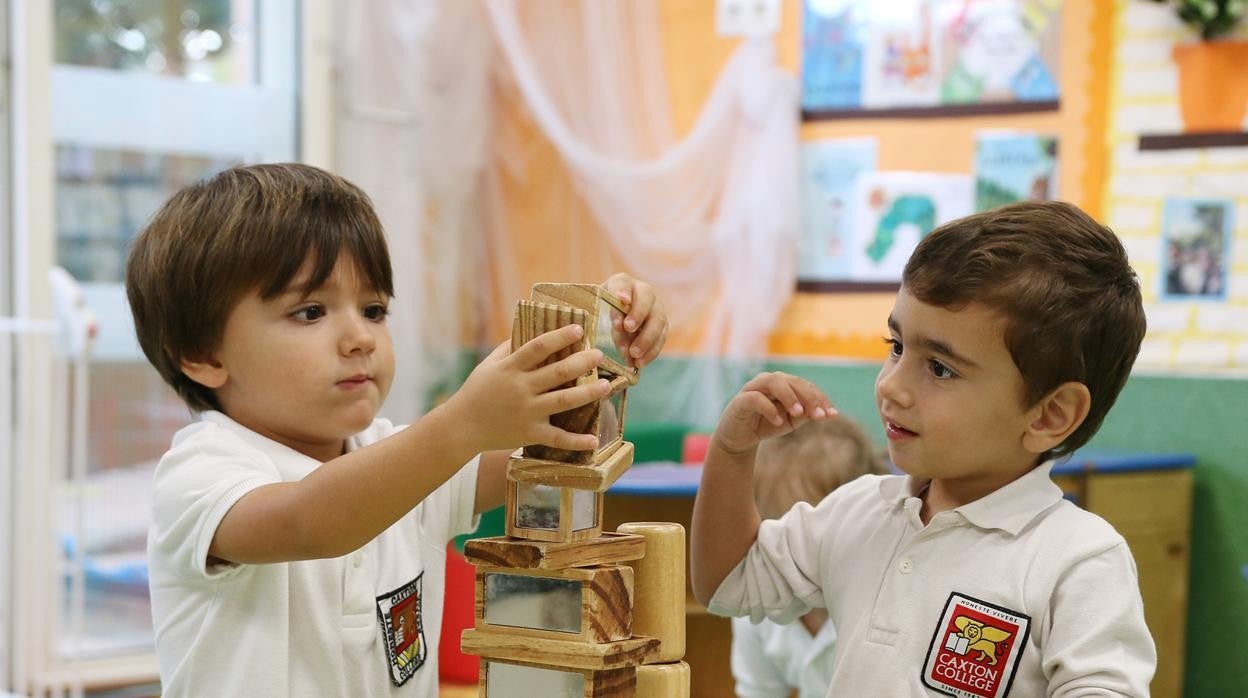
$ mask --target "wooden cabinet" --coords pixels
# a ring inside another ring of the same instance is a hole
[[[1156,644],[1159,664],[1150,690],[1155,698],[1178,698],[1182,695],[1186,634],[1192,494],[1192,471],[1187,468],[1130,471],[1125,469],[1100,471],[1093,466],[1080,473],[1056,476],[1054,480],[1077,503],[1107,520],[1127,541],[1136,562],[1147,624]]]
[[[1147,623],[1157,645],[1158,669],[1151,688],[1154,698],[1179,698],[1182,694],[1188,588],[1193,458],[1188,454],[1140,455],[1089,453],[1054,468],[1054,480],[1072,501],[1105,518],[1126,538],[1136,561]],[[668,467],[663,476],[642,478],[646,464],[639,464],[608,492],[605,503],[604,530],[614,530],[620,523],[632,521],[672,521],[689,528],[699,467]],[[711,615],[690,596],[686,605],[686,660],[692,671],[692,698],[724,698],[735,694],[730,669],[731,625],[729,619]]]

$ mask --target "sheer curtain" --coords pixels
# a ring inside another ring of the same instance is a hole
[[[483,256],[484,186],[491,118],[490,65],[494,45],[481,4],[456,0],[390,0],[335,4],[341,41],[337,57],[339,107],[337,155],[338,171],[369,193],[387,232],[395,275],[395,298],[390,319],[397,359],[396,377],[384,413],[397,422],[411,422],[426,409],[431,392],[456,372],[466,333],[462,326],[478,313],[470,284]]]
[[[687,348],[697,356],[677,380],[665,383],[661,418],[708,425],[740,383],[740,375],[723,368],[762,363],[767,337],[794,285],[798,203],[797,184],[798,113],[796,80],[777,64],[770,40],[745,40],[727,62],[692,128],[679,139],[674,135],[657,0],[610,2],[582,0],[356,3],[345,26],[352,40],[344,62],[343,172],[374,195],[390,233],[397,267],[429,280],[401,290],[396,309],[412,308],[394,321],[401,364],[413,365],[418,351],[425,367],[397,380],[395,393],[418,394],[422,371],[437,371],[437,354],[419,342],[464,335],[455,312],[507,315],[527,289],[513,253],[518,213],[499,197],[499,169],[524,171],[523,139],[491,128],[500,93],[514,92],[539,133],[555,150],[573,191],[593,219],[549,234],[550,243],[574,250],[564,277],[542,280],[568,280],[606,255],[624,270],[655,285],[665,302],[673,328],[697,327]],[[481,340],[502,339],[478,329]],[[473,271],[489,267],[488,280]]]

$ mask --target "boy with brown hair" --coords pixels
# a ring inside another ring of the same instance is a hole
[[[476,514],[502,504],[507,456],[515,447],[536,442],[567,449],[595,449],[597,436],[565,432],[549,424],[549,415],[604,397],[608,382],[558,388],[599,364],[602,352],[591,348],[545,366],[546,358],[577,341],[583,331],[574,325],[544,334],[511,353],[505,342],[480,364],[450,399],[404,429],[376,417],[394,375],[394,356],[385,320],[394,285],[384,234],[367,196],[346,180],[308,165],[276,164],[233,168],[174,194],[136,239],[127,266],[127,291],[142,349],[163,377],[197,414],[197,421],[179,432],[155,472],[153,521],[148,540],[151,597],[164,696],[435,696],[447,540],[475,528]],[[618,274],[605,283],[630,310],[620,321],[622,351],[639,365],[655,359],[665,338],[666,318],[649,285]]]
[[[1068,455],[1092,437],[1124,385],[1144,334],[1145,322],[1138,282],[1115,235],[1072,205],[1050,202],[1011,205],[951,222],[925,237],[909,260],[888,326],[890,353],[876,381],[875,396],[892,463],[906,475],[862,477],[813,506],[800,503],[779,520],[760,522],[748,483],[759,442],[836,414],[825,396],[811,383],[786,374],[764,374],[749,382],[727,407],[712,439],[693,515],[692,572],[695,594],[715,613],[788,621],[812,608],[826,607],[839,635],[829,695],[948,695],[1000,698],[1004,696],[1147,695],[1157,658],[1145,623],[1134,562],[1123,538],[1102,519],[1067,502],[1049,476],[1052,458]]]
[[[762,519],[778,519],[799,501],[815,505],[835,489],[866,474],[885,474],[889,472],[880,454],[861,426],[850,418],[843,416],[837,419],[808,422],[793,431],[762,442],[759,446],[753,480],[754,498]],[[744,617],[732,618],[731,666],[737,698],[788,698],[796,688],[798,698],[821,698],[830,679],[837,632],[823,608],[809,610],[792,623],[780,624],[764,619],[756,624]]]

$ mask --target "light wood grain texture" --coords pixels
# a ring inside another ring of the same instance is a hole
[[[505,531],[508,536],[528,540],[556,542],[562,543],[586,541],[598,538],[602,532],[603,493],[565,487],[557,488],[559,492],[558,520],[556,528],[523,525],[527,522],[520,500],[522,496],[521,489],[535,484],[518,482],[509,476],[507,482],[505,504]],[[578,528],[574,515],[576,497],[593,497],[593,510],[592,525]]]
[[[509,460],[507,474],[509,478],[518,482],[529,482],[553,486],[604,492],[632,465],[634,458],[634,447],[632,443],[620,440],[590,463],[578,464],[513,455]]]
[[[619,525],[617,532],[641,535],[646,538],[646,557],[629,563],[635,571],[635,600],[633,618],[635,632],[659,638],[661,644],[658,651],[650,658],[649,663],[667,663],[681,660],[685,653],[685,614],[686,594],[685,557],[686,543],[685,528],[679,524],[667,522],[635,522]]]
[[[600,643],[630,638],[634,590],[632,569],[624,565],[603,565],[594,567],[557,570],[530,570],[484,566],[477,567],[475,591],[475,627],[479,629],[560,640]],[[545,629],[531,626],[493,624],[490,612],[490,604],[512,604],[539,603],[539,598],[533,594],[492,597],[487,582],[491,575],[505,575],[514,579],[522,577],[573,582],[579,587],[579,603],[574,600],[568,609],[559,609],[560,598],[542,600],[544,622],[557,623],[577,628],[577,632]]]
[[[1156,698],[1178,698],[1183,692],[1189,583],[1192,499],[1193,490],[1191,469],[1126,473],[1088,473],[1082,489],[1085,499],[1083,505],[1109,522],[1127,541],[1136,563],[1146,623],[1155,641],[1158,659],[1156,672],[1151,685],[1151,694]]]
[[[589,643],[564,641],[474,629],[466,629],[461,635],[461,651],[467,654],[477,655],[489,659],[499,659],[517,662],[527,662],[550,667],[567,667],[587,669],[610,669],[640,665],[658,645],[658,639],[642,636],[635,636],[628,639],[605,643]]]
[[[489,672],[493,664],[506,664],[537,669],[553,669],[579,674],[584,677],[585,687],[583,698],[631,698],[641,694],[636,693],[636,668],[631,666],[597,671],[564,667],[556,668],[533,663],[514,661],[492,660],[483,663],[480,681],[480,695],[486,698],[539,698],[525,692],[526,688],[522,686],[505,688],[495,692],[488,692]]]
[[[682,661],[673,663],[657,664],[648,664],[637,668],[636,683],[636,695],[643,698],[689,698],[691,674],[689,665]]]
[[[619,563],[641,558],[645,551],[645,540],[642,536],[605,532],[598,537],[581,542],[563,543],[536,541],[498,537],[473,539],[466,542],[464,554],[469,564],[524,569],[557,569]]]

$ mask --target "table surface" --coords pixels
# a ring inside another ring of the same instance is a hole
[[[636,463],[616,481],[607,492],[612,495],[690,497],[696,494],[702,471],[701,463],[685,464],[666,462]],[[1076,452],[1070,459],[1056,464],[1052,471],[1052,475],[1073,475],[1085,472],[1106,473],[1118,473],[1192,468],[1197,458],[1192,454],[1180,452],[1166,453],[1149,452],[1135,453],[1119,451],[1103,451],[1089,450]]]

